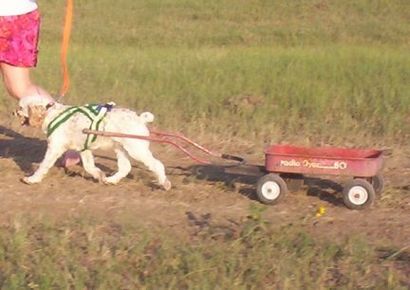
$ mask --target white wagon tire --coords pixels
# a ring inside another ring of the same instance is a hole
[[[264,176],[259,179],[257,183],[257,188],[256,192],[257,194],[258,200],[265,204],[274,204],[281,200],[286,194],[288,190],[286,183],[279,175],[271,173]]]
[[[371,178],[371,183],[374,189],[376,194],[380,196],[382,193],[384,189],[384,179],[383,177],[380,173]]]
[[[364,209],[372,205],[375,199],[375,191],[372,185],[367,181],[363,179],[355,179],[347,184],[344,188],[343,195],[343,199],[344,203],[349,209],[353,209],[357,210]]]

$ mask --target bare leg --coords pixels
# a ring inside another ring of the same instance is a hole
[[[101,181],[105,179],[105,175],[99,168],[95,166],[94,159],[92,152],[89,150],[84,150],[86,151],[82,151],[80,155],[85,171],[91,175],[94,179]]]
[[[2,73],[4,83],[7,90],[10,95],[15,98],[19,99],[25,96],[35,95],[39,95],[47,97],[52,101],[50,94],[40,87],[36,85],[31,81],[30,74],[30,68],[24,67],[17,67],[4,63],[0,63],[0,69]]]
[[[103,182],[107,184],[117,184],[122,178],[126,177],[131,170],[131,164],[125,151],[121,148],[116,148],[115,151],[117,156],[118,170],[115,174],[109,177],[104,179]]]

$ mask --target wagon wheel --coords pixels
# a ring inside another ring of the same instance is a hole
[[[373,204],[375,197],[375,191],[372,185],[367,181],[363,179],[354,179],[345,186],[343,192],[343,200],[345,205],[350,209],[356,209],[358,210],[366,208]]]
[[[259,179],[257,183],[257,189],[256,193],[259,200],[260,201],[265,204],[275,204],[285,196],[288,190],[286,183],[279,175],[271,173],[264,176]]]
[[[384,180],[383,176],[379,173],[371,178],[371,183],[374,189],[375,193],[379,195],[383,192],[384,188]]]

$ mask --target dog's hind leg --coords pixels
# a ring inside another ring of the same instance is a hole
[[[85,150],[80,153],[82,163],[85,170],[88,173],[95,179],[99,181],[103,181],[105,179],[105,175],[99,168],[95,166],[94,159],[92,152],[89,150]]]
[[[120,147],[118,147],[113,151],[115,151],[117,158],[118,167],[118,171],[113,175],[104,179],[103,182],[107,184],[117,184],[122,178],[126,177],[131,170],[131,164],[128,158],[126,151]]]
[[[156,176],[160,185],[162,185],[165,190],[171,189],[171,182],[167,178],[165,174],[165,168],[162,162],[154,158],[148,146],[139,146],[130,140],[126,140],[129,142],[123,142],[124,147],[127,151],[130,156],[136,160],[141,162],[148,167],[149,170],[153,172]]]

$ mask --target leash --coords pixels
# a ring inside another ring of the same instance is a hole
[[[63,82],[61,86],[59,97],[57,99],[64,97],[68,90],[70,85],[70,80],[67,62],[67,56],[69,44],[70,37],[72,28],[73,12],[73,0],[66,0],[65,18],[64,22],[63,35],[61,47],[61,55],[60,55],[62,70],[63,78]]]

